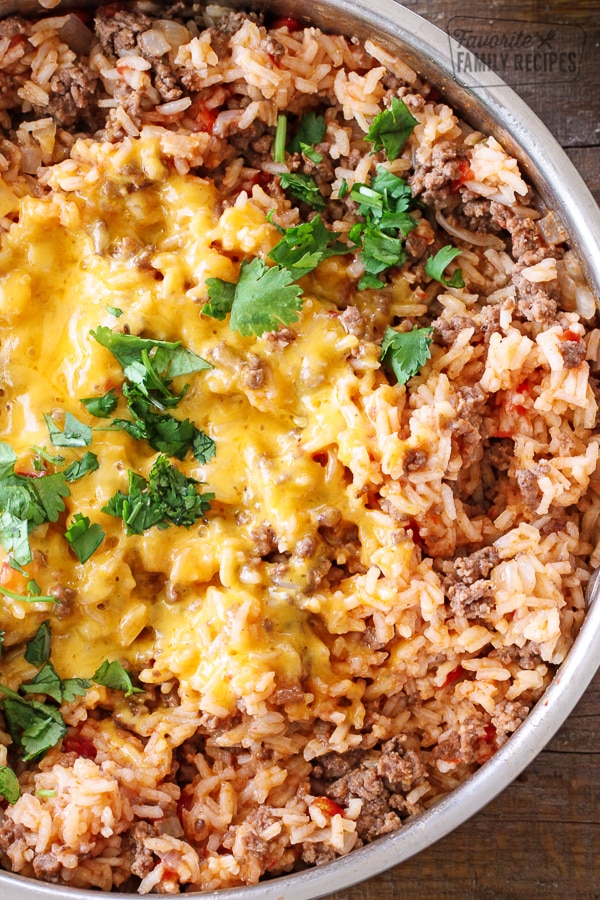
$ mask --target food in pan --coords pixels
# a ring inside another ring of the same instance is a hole
[[[409,66],[376,43],[321,32],[297,21],[177,4],[171,10],[116,3],[89,14],[52,12],[34,20],[8,18],[0,24],[1,113],[0,180],[0,625],[1,629],[0,862],[14,872],[71,886],[170,893],[251,883],[332,859],[397,828],[465,780],[518,729],[568,651],[584,615],[584,590],[591,564],[598,564],[597,309],[559,220],[543,208],[500,142],[469,127]]]

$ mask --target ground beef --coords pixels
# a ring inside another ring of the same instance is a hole
[[[569,369],[578,367],[585,358],[586,354],[586,347],[582,340],[564,340],[559,343],[559,349],[563,357],[565,368]]]
[[[311,556],[314,554],[317,547],[317,539],[312,535],[307,535],[298,541],[295,548],[295,555],[300,558],[306,558]]]
[[[476,456],[478,448],[481,442],[481,434],[477,427],[467,420],[463,418],[458,418],[450,421],[448,427],[451,433],[459,454],[462,458],[463,467],[467,467],[472,462]]]
[[[342,754],[331,752],[319,758],[313,767],[313,776],[320,779],[331,780],[340,778],[355,769],[363,756],[362,752],[354,750]]]
[[[528,216],[520,216],[516,214],[508,207],[493,200],[490,205],[492,220],[501,228],[509,232],[512,240],[512,254],[515,259],[520,259],[525,252],[539,249],[544,244],[536,222]]]
[[[327,788],[326,794],[342,806],[346,806],[351,798],[360,798],[363,802],[362,809],[357,821],[357,831],[360,838],[369,841],[381,835],[396,830],[402,823],[397,813],[392,810],[389,805],[390,793],[385,786],[382,779],[373,768],[362,766],[360,768],[339,779]]]
[[[408,179],[414,196],[418,196],[425,204],[434,208],[444,208],[457,205],[460,198],[453,185],[462,175],[462,163],[468,158],[467,149],[451,141],[440,141],[433,148],[429,164],[425,166],[417,166],[413,175]]]
[[[316,183],[320,186],[327,185],[331,185],[335,177],[335,169],[334,164],[328,154],[329,145],[325,144],[319,144],[314,148],[323,157],[319,162],[315,162],[308,157],[302,156],[302,167],[305,174],[314,176]]]
[[[434,760],[457,765],[461,763],[469,765],[477,761],[477,749],[480,739],[485,736],[485,722],[472,716],[461,723],[458,730],[452,732],[439,742],[433,750],[431,755]]]
[[[263,339],[266,339],[270,344],[274,345],[277,350],[282,350],[296,339],[297,335],[294,331],[286,327],[263,334]]]
[[[405,241],[405,248],[409,256],[414,260],[421,259],[427,252],[430,246],[433,244],[435,237],[432,227],[427,220],[422,220],[417,227],[410,232]]]
[[[483,578],[487,578],[494,567],[498,565],[500,558],[496,549],[492,544],[479,550],[467,557],[459,557],[455,559],[452,565],[457,579],[468,585],[472,585],[477,581]]]
[[[488,344],[492,334],[496,332],[501,332],[500,321],[501,312],[505,305],[509,305],[511,309],[515,306],[513,299],[509,298],[500,305],[485,305],[481,311],[479,326],[479,331],[483,338],[486,345]]]
[[[156,829],[145,821],[140,821],[135,826],[132,834],[135,846],[134,853],[134,858],[131,868],[132,873],[142,879],[153,870],[155,863],[153,853],[145,845],[145,839],[149,837],[153,837],[157,834]]]
[[[333,860],[337,855],[335,849],[330,845],[320,842],[304,842],[301,846],[301,852],[300,857],[302,861],[310,865],[314,865],[318,866]]]
[[[377,763],[377,775],[384,779],[390,790],[396,793],[401,791],[408,792],[414,784],[426,774],[426,768],[421,758],[420,753],[415,750],[407,748],[407,735],[399,735],[386,742],[382,747],[382,751]]]
[[[95,95],[98,77],[86,63],[77,64],[57,71],[50,81],[49,102],[48,106],[35,110],[40,114],[51,115],[59,126],[66,127],[73,125],[80,117],[87,118],[86,114],[93,105],[91,99]]]
[[[462,210],[462,215],[458,217],[460,220],[460,225],[470,231],[475,232],[494,232],[499,230],[499,226],[491,220],[490,201],[479,196],[465,188],[461,190]]]
[[[539,652],[539,646],[533,642],[529,641],[522,647],[511,645],[493,650],[489,653],[490,657],[499,659],[505,666],[515,662],[522,670],[533,670],[542,662],[542,658]]]
[[[145,15],[137,11],[122,9],[114,10],[110,7],[110,13],[107,13],[108,7],[100,9],[95,18],[95,32],[100,42],[103,53],[112,58],[122,56],[137,48],[138,36],[152,27],[152,20]]]
[[[455,315],[449,318],[442,316],[436,319],[432,322],[436,335],[442,344],[449,347],[457,339],[464,329],[473,328],[475,324],[474,320],[470,317],[459,315]]]
[[[546,461],[542,461],[534,465],[532,469],[521,469],[517,470],[516,475],[517,482],[526,507],[532,512],[536,512],[542,498],[542,493],[538,484],[538,480],[540,476],[548,474],[550,467]]]
[[[404,457],[404,470],[408,472],[413,471],[417,471],[421,469],[426,465],[428,458],[427,453],[421,449],[411,448],[406,453]]]
[[[262,523],[261,525],[253,529],[250,535],[255,544],[257,555],[263,557],[267,556],[278,549],[278,544],[276,536],[271,526],[267,523]]]
[[[474,417],[482,415],[487,399],[487,395],[478,384],[473,386],[465,386],[458,389],[456,407],[458,416],[473,421]]]
[[[448,596],[450,603],[450,607],[454,615],[465,618],[469,620],[481,618],[491,612],[494,604],[494,598],[491,583],[488,579],[481,579],[471,584],[467,584],[459,582],[448,587]]]
[[[51,882],[56,882],[62,869],[62,866],[59,860],[52,852],[44,853],[34,856],[32,864],[35,875],[40,879]]]
[[[361,311],[357,307],[349,306],[342,311],[339,317],[341,323],[344,329],[348,334],[352,334],[360,338],[364,337],[366,326],[365,319]]]
[[[511,438],[499,438],[497,439],[490,439],[490,444],[489,449],[485,454],[488,462],[492,467],[498,471],[508,471],[514,455],[514,444]]]
[[[153,57],[148,59],[152,64],[153,84],[160,95],[162,102],[170,102],[180,99],[183,94],[183,90],[178,85],[177,79],[169,65],[160,58]]]
[[[5,853],[19,841],[25,842],[26,829],[23,825],[14,823],[12,819],[5,817],[0,824],[0,852]]]
[[[242,363],[241,372],[241,380],[245,387],[251,390],[258,390],[264,386],[267,378],[267,363],[254,354],[248,354],[246,360]]]

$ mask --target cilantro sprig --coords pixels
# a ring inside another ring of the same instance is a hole
[[[114,494],[103,509],[107,514],[122,519],[128,535],[141,534],[155,525],[162,529],[172,525],[181,525],[188,528],[206,514],[214,497],[213,493],[198,491],[199,482],[186,476],[178,469],[170,463],[166,456],[160,455],[150,471],[148,480],[129,469],[129,492],[126,494],[120,491]]]
[[[76,513],[64,536],[71,546],[80,563],[85,563],[98,548],[104,539],[105,534],[101,526],[96,523],[93,525],[88,517],[80,513]]]
[[[399,385],[405,384],[412,377],[418,373],[421,368],[430,357],[430,347],[433,328],[419,328],[415,327],[409,332],[398,332],[388,326],[384,335],[381,347],[381,362],[393,370]]]
[[[109,689],[123,691],[126,698],[143,690],[133,685],[131,676],[117,660],[110,662],[106,660],[101,664],[91,678],[73,678],[61,679],[50,660],[50,648],[51,638],[49,621],[44,621],[25,648],[25,659],[39,669],[33,678],[21,684],[17,692],[0,683],[0,705],[13,741],[21,752],[23,761],[38,760],[67,734],[67,728],[59,707],[62,702],[72,702],[77,696],[83,696],[94,683],[105,686]],[[0,794],[13,804],[19,798],[18,785],[10,774],[12,770],[0,766]],[[46,697],[45,701],[37,698]]]
[[[384,149],[389,160],[393,161],[399,156],[418,122],[412,115],[406,105],[401,99],[393,97],[389,108],[385,109],[375,117],[366,136],[367,140],[373,143],[373,153]]]
[[[13,769],[7,766],[0,766],[0,796],[4,797],[9,803],[14,804],[18,800],[21,795],[20,787],[17,776]]]
[[[446,279],[443,273],[449,263],[461,254],[461,250],[450,245],[446,245],[433,256],[428,258],[425,264],[425,271],[428,276],[447,287],[458,288],[463,288],[465,284],[461,269],[457,268],[450,279]]]
[[[268,267],[257,257],[250,262],[244,260],[241,266],[238,282],[232,283],[216,278],[207,279],[209,301],[203,308],[203,313],[217,319],[224,319],[227,314],[231,313],[230,328],[243,336],[260,335],[297,321],[302,304],[301,300],[302,290],[299,286],[293,283],[295,276],[289,269],[278,265]]]
[[[411,189],[405,180],[388,171],[385,167],[379,166],[375,176],[369,184],[357,183],[352,188],[350,196],[358,205],[358,214],[364,216],[364,222],[356,222],[349,231],[349,238],[356,246],[361,247],[360,258],[366,270],[358,285],[359,290],[383,287],[384,283],[378,276],[392,266],[402,265],[408,259],[404,246],[404,239],[418,224],[409,211],[413,202]]]
[[[336,240],[341,234],[329,231],[323,223],[318,213],[311,221],[303,223],[297,226],[283,229],[276,225],[283,237],[269,253],[269,257],[277,264],[288,269],[293,275],[295,279],[299,279],[313,270],[324,260],[335,255],[344,255],[350,252],[352,248],[347,244]]]

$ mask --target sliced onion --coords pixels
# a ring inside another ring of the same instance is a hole
[[[91,31],[81,20],[76,14],[70,14],[65,17],[65,21],[58,32],[60,39],[74,52],[79,55],[85,55],[89,54],[93,39],[93,35]]]
[[[568,235],[557,215],[553,211],[549,211],[544,217],[538,220],[538,226],[547,244],[551,245],[555,244],[559,244],[567,240]]]
[[[180,46],[189,42],[192,36],[187,27],[179,23],[169,20],[156,20],[153,25],[153,29],[162,33],[172,50],[177,50]]]
[[[139,37],[139,44],[144,54],[153,57],[160,57],[170,52],[171,45],[161,30],[153,28],[142,33]]]
[[[491,234],[483,234],[471,231],[457,226],[451,225],[439,209],[435,213],[436,220],[441,227],[450,235],[471,244],[484,247],[489,247],[498,250],[505,250],[505,244],[498,236]]]

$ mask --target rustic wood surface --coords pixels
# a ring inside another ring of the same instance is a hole
[[[526,900],[591,900],[600,896],[600,673],[561,730],[533,763],[505,792],[460,828],[418,856],[357,887],[330,896],[329,900],[483,900],[490,898]],[[515,86],[516,90],[542,119],[563,146],[600,203],[600,88],[597,80],[600,63],[600,0],[557,0],[543,3],[532,0],[404,0],[405,5],[446,30],[453,16],[491,17],[535,23],[561,23],[580,26],[585,39],[579,72],[573,80]]]

